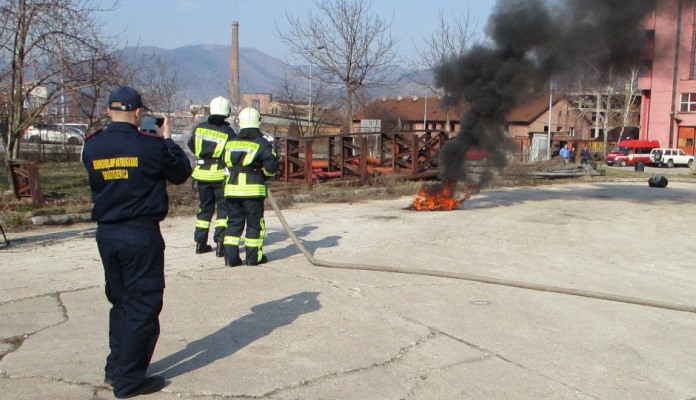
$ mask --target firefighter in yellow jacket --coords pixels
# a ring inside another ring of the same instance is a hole
[[[223,191],[225,175],[225,166],[223,158],[225,146],[229,140],[235,137],[235,133],[227,119],[231,112],[230,101],[220,95],[210,101],[210,115],[206,121],[199,124],[195,127],[188,142],[188,146],[196,157],[196,164],[192,176],[197,181],[199,196],[199,209],[194,234],[197,254],[206,253],[212,251],[212,246],[208,244],[208,237],[212,219],[217,207],[213,238],[217,245],[216,253],[217,257],[224,257],[224,252],[222,242],[223,233],[227,225],[227,215],[225,198]]]
[[[278,171],[278,157],[271,144],[260,130],[260,114],[256,109],[249,107],[241,110],[238,116],[239,130],[238,135],[227,143],[224,157],[228,176],[224,189],[228,213],[227,226],[224,237],[225,265],[232,267],[243,264],[238,251],[242,234],[246,226],[244,241],[246,265],[258,265],[268,261],[262,250],[265,235],[264,204],[266,193],[266,179],[275,175]]]

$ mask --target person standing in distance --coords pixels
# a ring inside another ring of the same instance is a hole
[[[197,182],[199,197],[199,209],[194,234],[194,240],[196,244],[196,254],[209,252],[213,249],[208,243],[208,236],[212,218],[217,208],[213,238],[217,245],[216,256],[223,257],[224,253],[222,239],[224,231],[227,225],[227,217],[225,197],[223,193],[225,164],[223,158],[225,146],[228,140],[237,136],[226,120],[230,115],[231,111],[230,101],[220,95],[210,101],[210,115],[206,121],[199,124],[195,127],[188,142],[188,147],[196,157],[196,164],[192,176]]]
[[[570,150],[568,144],[566,144],[563,146],[564,147],[560,149],[559,154],[564,161],[565,162],[567,163],[569,160],[570,154]]]
[[[188,179],[192,171],[191,164],[183,150],[171,138],[166,116],[158,134],[138,130],[146,109],[138,92],[130,87],[119,87],[109,95],[107,113],[111,121],[106,127],[86,136],[81,159],[87,169],[93,202],[92,219],[97,222],[96,239],[105,274],[105,294],[112,306],[109,315],[109,354],[106,360],[104,383],[113,386],[115,398],[127,398],[159,391],[167,384],[161,376],[145,377],[160,333],[159,316],[163,305],[165,244],[158,225],[168,214],[167,182],[182,184]]]
[[[237,118],[240,129],[236,138],[229,141],[225,149],[225,160],[228,175],[224,190],[228,211],[228,224],[224,235],[225,265],[232,267],[243,264],[239,254],[239,244],[246,225],[246,232],[244,242],[246,256],[245,261],[246,265],[257,265],[267,262],[267,258],[263,253],[263,243],[265,235],[264,204],[267,192],[266,179],[275,175],[278,171],[278,157],[272,145],[264,136],[260,129],[260,114],[256,109],[249,107],[241,110]]]

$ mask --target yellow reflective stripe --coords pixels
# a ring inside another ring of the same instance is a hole
[[[250,238],[246,238],[245,237],[244,242],[245,247],[254,247],[261,248],[263,244],[263,239],[259,238],[259,239]]]
[[[239,246],[240,240],[240,238],[239,237],[231,236],[225,236],[223,240],[223,244],[226,245],[228,245]]]
[[[252,185],[240,186],[228,184],[225,185],[224,194],[227,197],[266,197],[266,189],[265,185]]]
[[[227,181],[224,187],[224,195],[227,197],[266,197],[266,188],[265,184],[247,184],[247,173],[241,173],[237,175],[237,183],[232,185],[229,181],[232,176],[228,177]]]
[[[201,220],[197,220],[196,223],[196,228],[200,228],[207,229],[210,227],[210,221]]]
[[[215,130],[206,128],[198,127],[195,132],[197,137],[201,137],[202,139],[207,141],[212,142],[219,144],[225,144],[228,138],[228,134]]]
[[[228,137],[226,133],[206,128],[198,127],[195,131],[195,148],[196,150],[195,154],[197,158],[200,158],[200,153],[203,149],[205,142],[215,143],[215,147],[211,158],[219,158],[222,156]]]
[[[203,147],[203,141],[200,137],[196,136],[194,145],[196,150],[195,155],[198,158],[200,158],[200,152],[202,151]]]
[[[224,219],[216,219],[215,222],[215,227],[227,227],[227,220],[226,218]]]
[[[211,169],[204,169],[197,165],[193,172],[192,177],[195,179],[203,181],[219,181],[224,180],[225,175],[224,174],[224,169],[220,169],[215,165],[211,166]]]
[[[266,229],[265,220],[266,219],[262,218],[260,220],[261,229],[260,234],[261,241],[262,240],[265,238],[266,234]]]
[[[242,161],[242,166],[246,166],[250,165],[253,161],[260,147],[261,146],[257,143],[249,141],[241,141],[231,140],[225,147],[225,162],[229,165],[231,165],[231,153],[235,152],[239,153],[240,152],[246,153]]]

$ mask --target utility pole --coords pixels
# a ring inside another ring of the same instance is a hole
[[[547,160],[551,160],[551,146],[552,124],[552,118],[553,96],[553,82],[552,77],[549,82],[549,98],[548,121],[547,144]]]
[[[312,103],[313,92],[312,87],[313,80],[312,76],[313,64],[310,59],[309,81],[309,100],[308,104],[309,108],[308,117],[309,121],[308,122],[308,135],[312,135],[313,108]],[[317,49],[318,51],[324,49],[326,46],[318,46]]]

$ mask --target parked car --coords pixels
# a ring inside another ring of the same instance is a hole
[[[23,133],[23,139],[28,142],[33,143],[53,143],[75,145],[81,145],[84,141],[85,132],[77,127],[67,125],[63,126],[50,124],[38,124],[28,127]]]
[[[682,166],[691,167],[694,161],[694,156],[686,154],[683,150],[674,148],[656,148],[651,151],[650,156],[650,164],[658,166],[666,166],[669,168],[676,166]]]

